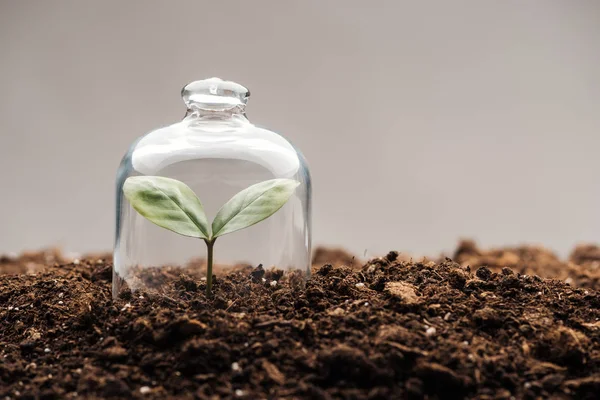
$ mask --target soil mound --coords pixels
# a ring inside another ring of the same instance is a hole
[[[110,257],[90,257],[70,263],[58,254],[41,253],[0,260],[0,301],[0,398],[52,399],[73,398],[167,398],[200,399],[230,398],[325,399],[476,398],[480,399],[597,398],[600,389],[600,298],[594,278],[600,251],[591,246],[576,248],[569,262],[562,261],[543,249],[527,248],[485,251],[463,243],[456,252],[456,261],[424,262],[406,261],[396,253],[348,266],[353,257],[343,253],[344,263],[322,257],[306,287],[298,292],[280,283],[253,279],[252,270],[240,270],[216,279],[213,298],[205,298],[202,281],[193,276],[172,282],[163,296],[151,298],[137,291],[113,302],[110,289],[111,267]],[[571,277],[572,284],[537,276]],[[238,287],[253,289],[245,295]]]

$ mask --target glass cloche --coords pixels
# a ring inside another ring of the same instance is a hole
[[[309,171],[303,155],[287,140],[276,133],[253,125],[247,118],[245,112],[249,91],[237,83],[212,78],[193,82],[183,88],[182,96],[188,110],[182,121],[153,131],[136,140],[124,157],[118,171],[116,185],[116,237],[114,251],[113,296],[117,296],[124,290],[143,290],[149,293],[160,293],[165,287],[187,279],[195,281],[194,285],[218,291],[218,283],[213,286],[212,277],[235,271],[259,284],[277,284],[273,280],[301,286],[310,273],[311,249],[311,184]]]

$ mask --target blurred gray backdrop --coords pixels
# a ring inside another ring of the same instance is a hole
[[[184,117],[184,107],[178,91],[191,80],[217,76],[244,84],[253,92],[247,109],[250,120],[284,134],[304,152],[312,168],[314,187],[314,243],[340,245],[360,254],[374,255],[393,249],[429,254],[452,249],[459,237],[476,237],[484,246],[525,242],[540,243],[566,254],[575,242],[600,240],[600,2],[591,0],[417,1],[126,1],[0,0],[0,252],[14,252],[54,245],[76,252],[111,249],[113,238],[114,176],[122,154],[135,137]]]

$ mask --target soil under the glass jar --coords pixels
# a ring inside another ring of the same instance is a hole
[[[304,289],[293,291],[273,273],[243,267],[225,276],[217,275],[213,299],[205,298],[202,280],[194,276],[173,280],[162,295],[150,298],[137,291],[113,302],[111,295],[111,265],[109,257],[91,255],[74,264],[55,252],[29,253],[18,258],[0,257],[0,339],[0,398],[256,398],[357,399],[434,398],[596,398],[600,392],[600,274],[600,249],[594,246],[578,247],[569,261],[562,261],[547,250],[529,247],[483,251],[470,242],[463,242],[451,260],[413,262],[394,252],[364,263],[343,252],[316,251],[314,273]],[[543,279],[531,274],[567,279],[571,282]]]

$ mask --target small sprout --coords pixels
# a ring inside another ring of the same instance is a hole
[[[137,212],[152,223],[181,235],[201,239],[205,242],[207,249],[206,294],[210,297],[212,289],[213,250],[215,242],[218,237],[244,229],[260,222],[277,212],[289,199],[300,182],[289,179],[275,179],[264,181],[246,188],[235,195],[221,207],[210,225],[201,202],[192,189],[182,182],[170,178],[155,176],[128,177],[123,186],[123,193]]]
[[[237,389],[236,391],[235,389],[235,394],[237,397],[241,397],[245,395],[244,394],[243,390],[239,389]]]
[[[59,298],[63,298],[64,294],[63,292],[59,293],[58,296]]]
[[[274,280],[270,282],[270,286],[273,287],[277,286],[277,282],[278,281]]]
[[[426,336],[430,337],[436,334],[437,332],[436,328],[434,327],[428,327],[426,330]]]
[[[51,351],[51,349],[49,348],[45,348],[44,351],[46,353],[50,353]]]
[[[241,369],[238,362],[235,362],[231,364],[231,370],[235,372],[239,372]]]
[[[358,283],[357,284],[356,282],[355,287],[361,289],[359,288],[364,288],[365,286],[365,284],[361,282]]]
[[[62,300],[58,302],[59,305],[63,305],[64,303]]]

